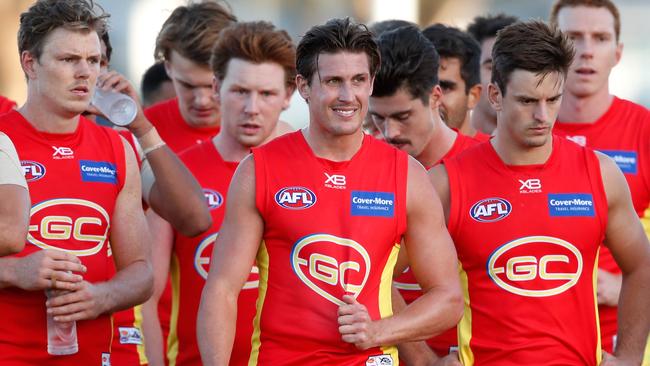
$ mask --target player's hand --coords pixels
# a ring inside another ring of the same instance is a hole
[[[98,76],[97,83],[97,87],[106,90],[113,90],[127,95],[135,101],[138,107],[138,111],[133,122],[126,126],[127,129],[133,133],[136,137],[140,137],[146,133],[152,126],[150,122],[145,117],[136,90],[130,82],[121,74],[113,70],[112,70]],[[90,108],[94,108],[91,104]]]
[[[597,300],[599,305],[617,306],[620,294],[622,283],[622,276],[619,274],[615,274],[599,269],[597,275]]]
[[[638,365],[638,363],[634,363],[629,361],[624,361],[619,359],[615,356],[603,351],[603,358],[600,364],[600,366],[629,366]]]
[[[365,306],[361,304],[352,296],[348,295],[344,295],[342,299],[345,304],[340,306],[338,310],[338,317],[339,331],[342,336],[342,341],[354,344],[358,349],[363,350],[376,346],[374,325]]]
[[[84,278],[78,273],[85,273],[87,269],[76,256],[63,251],[55,250],[41,250],[17,260],[15,267],[15,286],[24,290],[32,291],[48,289],[72,291],[78,289]]]
[[[106,296],[99,285],[95,285],[83,280],[79,289],[75,291],[62,294],[58,296],[49,298],[46,303],[47,312],[54,316],[54,320],[58,322],[69,322],[81,320],[94,319],[106,311],[105,304],[107,303]]]
[[[459,360],[458,353],[456,352],[451,352],[450,354],[444,357],[438,359],[432,366],[462,366],[462,365]]]

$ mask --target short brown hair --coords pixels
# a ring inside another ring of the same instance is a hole
[[[177,7],[164,23],[157,37],[154,56],[157,61],[169,60],[172,51],[176,51],[182,56],[202,65],[209,65],[211,51],[222,29],[237,21],[236,17],[224,6],[214,1],[206,1],[201,3],[195,3]]]
[[[615,4],[609,0],[557,0],[552,7],[550,17],[550,23],[555,26],[558,26],[558,16],[561,9],[567,7],[576,7],[580,6],[600,8],[603,7],[607,9],[612,15],[614,19],[614,24],[616,40],[618,41],[620,37],[621,22],[620,18],[620,14]]]
[[[262,21],[235,23],[223,29],[213,49],[210,63],[215,76],[222,81],[226,76],[229,60],[236,58],[258,64],[265,62],[278,63],[284,70],[286,87],[294,89],[296,72],[295,67],[296,49],[287,31],[276,29],[272,23]]]
[[[51,32],[60,27],[70,30],[86,32],[95,31],[99,36],[106,31],[106,19],[110,16],[104,13],[103,9],[90,0],[39,0],[26,11],[20,15],[20,25],[18,33],[18,46],[19,52],[28,51],[38,60],[41,56],[45,39]]]
[[[368,56],[369,69],[371,77],[375,75],[380,65],[380,52],[377,44],[373,38],[373,34],[368,29],[365,25],[356,23],[347,18],[343,19],[331,19],[326,24],[312,27],[304,36],[297,47],[297,59],[296,64],[297,72],[305,78],[309,84],[317,68],[318,55],[322,53],[329,53],[331,54],[345,51],[353,53],[364,53]]]
[[[504,28],[498,32],[492,53],[493,64],[492,69],[492,82],[498,85],[502,94],[506,95],[506,86],[513,71],[519,69],[545,76],[553,72],[558,72],[566,76],[574,56],[574,51],[571,41],[556,27],[551,27],[542,21],[536,20],[524,22],[518,22]]]

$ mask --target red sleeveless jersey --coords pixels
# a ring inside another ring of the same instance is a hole
[[[194,128],[187,123],[182,116],[179,107],[177,97],[169,100],[158,103],[148,108],[144,112],[146,117],[156,128],[162,139],[167,143],[171,150],[178,154],[182,151],[201,141],[214,137],[220,130],[219,126],[214,127]]]
[[[579,144],[599,151],[611,157],[617,164],[624,174],[629,186],[634,207],[644,226],[648,235],[650,235],[650,121],[650,112],[644,107],[626,100],[620,99],[615,97],[608,111],[593,123],[575,123],[559,121],[555,124],[554,133],[567,138]],[[611,353],[617,332],[617,307],[599,306],[600,320],[603,348]],[[599,267],[609,272],[616,273],[621,272],[608,249],[602,245],[599,260]]]
[[[8,135],[15,144],[28,184],[32,204],[29,231],[25,249],[15,257],[23,257],[43,249],[55,249],[64,250],[79,257],[88,270],[83,276],[86,281],[93,283],[107,281],[112,273],[111,264],[107,258],[110,233],[110,223],[117,197],[123,186],[125,177],[125,163],[124,148],[119,136],[115,131],[98,126],[81,116],[75,132],[68,134],[51,134],[38,131],[17,112],[10,112],[0,118],[0,130]],[[103,358],[109,356],[112,332],[110,315],[101,315],[96,319],[77,322],[79,353],[67,356],[51,356],[47,354],[47,347],[45,295],[43,291],[26,291],[15,288],[0,289],[0,313],[6,314],[0,324],[0,365],[102,365]]]
[[[491,137],[491,135],[483,133],[484,132],[478,131],[477,131],[473,138],[478,141],[481,142],[489,141]]]
[[[367,307],[370,317],[376,319],[390,316],[392,312],[390,293],[392,273],[406,225],[406,203],[407,155],[365,134],[361,148],[350,161],[334,162],[316,157],[300,131],[280,137],[253,151],[255,161],[256,205],[265,222],[263,240],[257,258],[260,275],[260,288],[250,365],[341,365],[346,364],[397,365],[397,347],[377,347],[361,352],[353,345],[344,343],[338,330],[337,313],[343,294],[350,294]]]
[[[13,101],[5,97],[0,95],[0,114],[3,114],[11,111],[16,107],[16,103]]]
[[[178,348],[168,350],[169,363],[181,366],[192,365],[201,366],[201,360],[196,337],[196,323],[201,295],[209,270],[213,246],[224,217],[228,187],[238,163],[224,161],[212,142],[207,140],[183,152],[179,156],[201,185],[212,217],[212,227],[200,236],[189,238],[175,231],[171,274],[172,278],[173,302],[170,338],[177,339]],[[258,276],[256,267],[239,295],[237,313],[237,330],[230,365],[247,365],[251,349],[251,339],[257,294]]]
[[[597,156],[592,151],[560,138],[553,138],[553,151],[545,164],[528,166],[508,166],[503,163],[489,142],[482,143],[445,162],[449,178],[450,196],[449,231],[455,243],[461,267],[461,281],[465,298],[465,313],[459,324],[459,354],[464,365],[553,365],[574,366],[598,365],[601,359],[596,307],[595,278],[599,245],[604,238],[607,218],[607,205]]]
[[[400,292],[407,304],[409,304],[414,301],[422,295],[421,289],[412,272],[408,268],[395,280],[393,284]],[[433,349],[438,356],[443,356],[448,354],[450,350],[456,347],[458,343],[456,326],[436,336],[427,340],[427,344]],[[462,134],[455,129],[457,136],[451,148],[440,161],[430,167],[425,167],[428,169],[440,163],[442,160],[451,158],[457,155],[463,151],[479,143],[476,139]]]

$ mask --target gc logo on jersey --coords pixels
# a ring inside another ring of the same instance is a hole
[[[499,287],[513,294],[529,297],[545,297],[557,295],[566,291],[577,283],[582,272],[583,262],[581,254],[575,246],[568,242],[558,238],[546,236],[531,236],[518,239],[505,244],[498,248],[488,259],[487,267],[489,276]]]
[[[213,248],[213,244],[218,236],[218,232],[205,237],[199,244],[196,249],[194,256],[194,267],[197,273],[205,280],[207,280]],[[259,270],[257,266],[253,265],[248,281],[244,284],[243,289],[248,289],[257,288],[259,285]]]
[[[316,195],[310,190],[304,187],[295,186],[293,187],[284,187],[275,194],[275,202],[281,207],[293,210],[299,210],[308,208],[314,205],[317,200]]]
[[[203,191],[208,207],[211,210],[215,209],[219,207],[223,204],[223,196],[218,192],[214,190],[204,188]]]
[[[29,229],[27,239],[30,243],[42,249],[57,249],[66,251],[77,256],[88,256],[98,253],[106,242],[110,224],[110,217],[103,207],[93,202],[80,199],[63,198],[44,201],[32,206]]]
[[[44,177],[46,173],[46,169],[44,165],[40,163],[35,161],[24,160],[20,162],[23,173],[25,178],[27,182],[31,182],[36,181]]]
[[[509,215],[512,210],[512,205],[507,200],[500,198],[488,198],[477,202],[470,208],[470,215],[475,221],[482,222],[487,222],[485,223],[500,221]]]
[[[326,234],[312,234],[301,239],[294,244],[291,256],[292,265],[294,272],[302,282],[315,292],[329,301],[339,306],[345,304],[340,298],[345,294],[352,294],[356,299],[364,287],[370,274],[371,263],[369,255],[365,248],[353,240]]]

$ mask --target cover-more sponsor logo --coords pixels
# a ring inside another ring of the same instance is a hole
[[[523,180],[519,179],[518,181],[520,185],[519,190],[520,193],[541,193],[542,191],[542,187],[541,180],[539,179],[531,179]]]
[[[71,148],[67,147],[60,147],[52,146],[52,147],[54,151],[52,155],[53,160],[54,159],[70,159],[74,158],[74,152]]]
[[[591,217],[595,216],[595,211],[593,199],[591,194],[579,193],[565,193],[561,194],[548,194],[548,204],[550,216],[564,216],[568,217],[575,216],[584,216]]]
[[[63,250],[77,256],[88,256],[98,253],[106,243],[110,222],[109,216],[102,206],[87,200],[68,198],[61,198],[44,201],[32,206],[29,229],[27,241],[43,249],[54,249]]]
[[[31,182],[36,181],[44,177],[46,173],[46,169],[44,165],[38,162],[34,161],[25,160],[21,162],[21,167],[25,178],[27,182]]]
[[[470,209],[470,215],[475,221],[489,223],[499,221],[507,217],[512,212],[512,205],[505,199],[493,197],[481,200],[475,203]]]
[[[210,189],[204,188],[203,191],[205,199],[209,209],[212,210],[220,207],[223,203],[223,197],[218,191]]]
[[[336,189],[346,189],[346,177],[343,175],[332,174],[332,175],[325,173],[326,179],[325,184],[324,182],[325,187]]]
[[[628,174],[637,174],[638,170],[637,157],[637,151],[625,151],[603,150],[598,150],[607,155],[614,160],[617,165],[623,173]]]
[[[337,305],[345,305],[341,299],[344,294],[350,294],[357,298],[363,289],[368,279],[371,267],[370,257],[365,248],[354,240],[327,234],[312,234],[301,239],[294,244],[291,255],[292,267],[299,279],[312,290],[329,301]]]
[[[87,182],[95,182],[104,183],[117,184],[117,173],[115,165],[113,163],[100,161],[80,160],[79,162],[81,173],[82,181]]]
[[[580,252],[574,245],[562,239],[546,236],[529,236],[512,241],[503,245],[493,252],[488,259],[487,268],[489,276],[500,288],[517,295],[529,297],[546,297],[561,294],[575,285],[580,278],[583,266],[583,260]]]
[[[354,191],[351,191],[351,216],[369,216],[392,217],[394,216],[394,212],[395,202],[394,193],[388,192],[355,191]]]
[[[317,199],[316,195],[311,190],[304,187],[295,186],[291,187],[284,187],[275,194],[275,202],[281,207],[293,210],[300,210],[308,208],[312,206],[316,203]]]
[[[218,235],[218,232],[209,235],[202,240],[196,248],[194,256],[194,267],[197,273],[206,281],[209,272],[211,257],[213,250],[213,245]],[[257,288],[259,285],[259,270],[257,266],[253,264],[248,281],[244,284],[243,289],[248,289]]]

